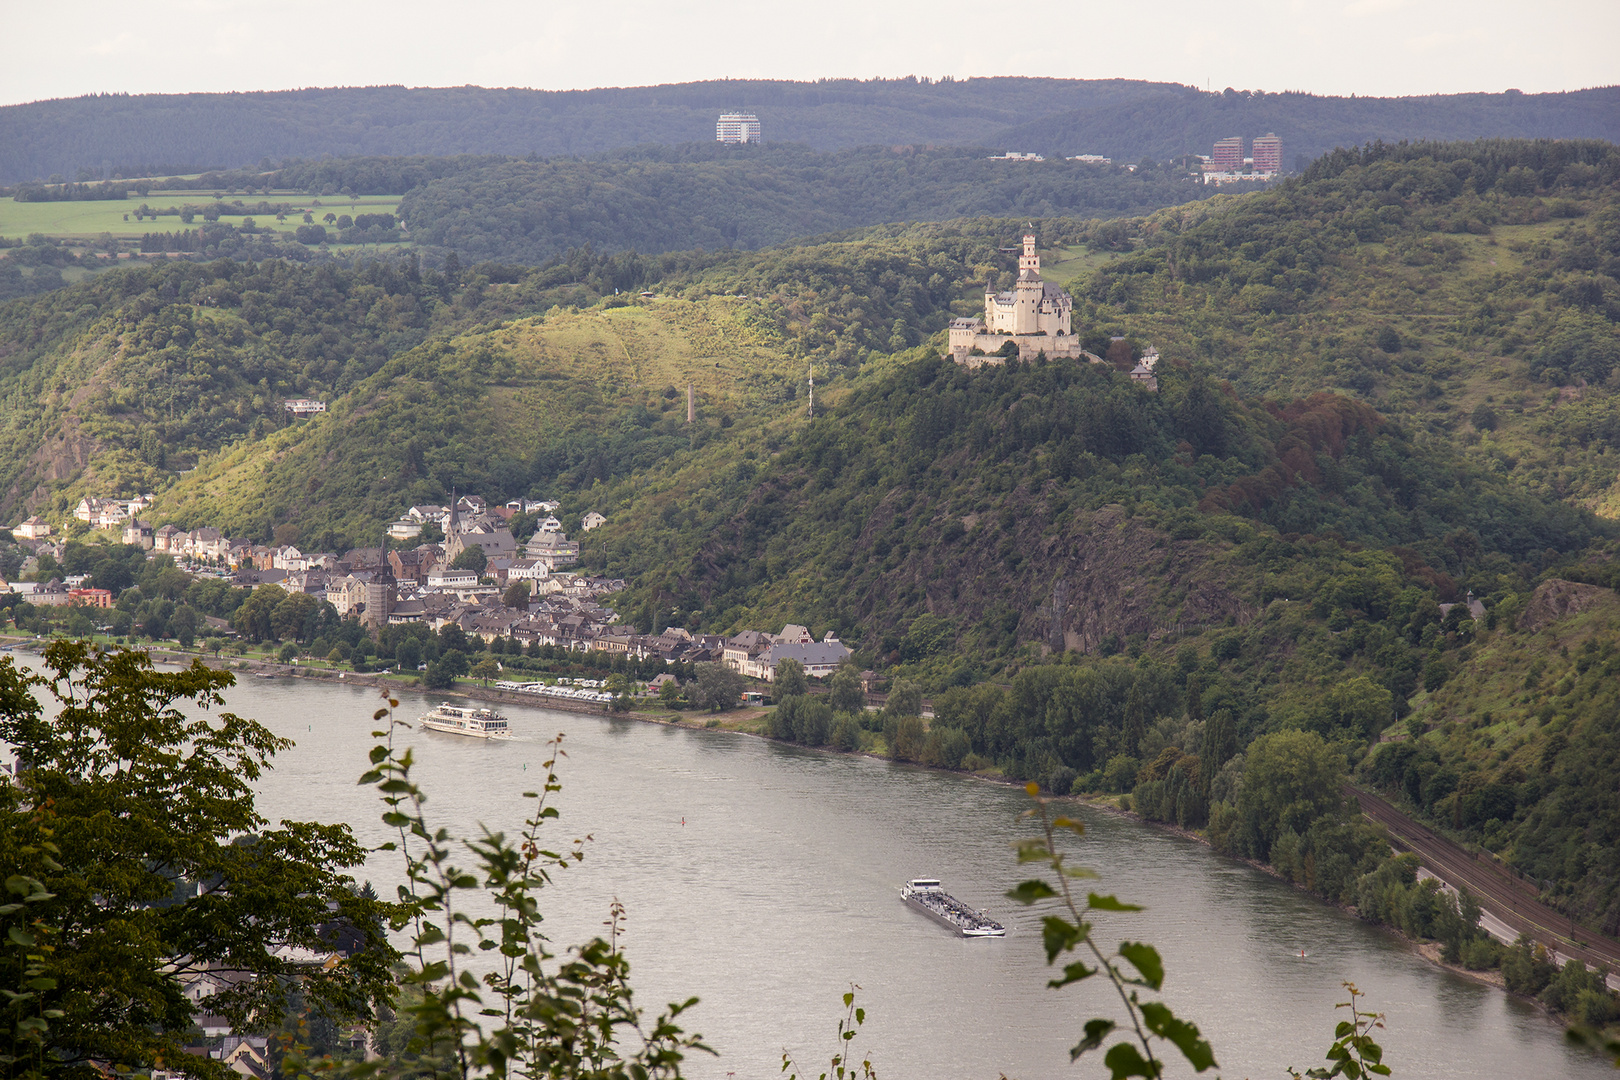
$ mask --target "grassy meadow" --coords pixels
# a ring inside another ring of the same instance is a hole
[[[143,203],[156,210],[206,205],[213,200],[214,192],[186,191],[155,191],[144,198],[132,194],[130,199],[80,202],[17,202],[11,199],[0,199],[0,237],[23,238],[36,233],[58,239],[93,241],[107,233],[116,238],[138,238],[145,233],[175,231],[189,228],[175,215],[137,221],[133,211]],[[274,229],[290,236],[302,220],[303,212],[313,213],[318,224],[325,214],[396,213],[401,196],[363,196],[353,200],[343,196],[311,197],[306,192],[274,191],[270,194],[226,195],[226,203],[238,199],[249,206],[261,201],[290,203],[297,211],[278,224],[273,217],[255,216],[255,224],[262,229]],[[221,219],[239,225],[241,215],[224,214]]]
[[[1085,244],[1062,247],[1041,252],[1042,277],[1072,291],[1074,284],[1093,271],[1113,261],[1120,253],[1094,250]]]

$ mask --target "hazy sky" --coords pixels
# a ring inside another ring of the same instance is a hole
[[[953,0],[827,0],[794,4],[709,0],[681,3],[623,0],[602,4],[540,0],[275,0],[150,0],[144,3],[80,0],[75,3],[8,3],[6,63],[0,66],[0,104],[105,91],[146,92],[226,91],[368,84],[521,86],[552,89],[658,84],[720,77],[810,79],[821,77],[1031,75],[1080,78],[1123,77],[1225,87],[1381,96],[1460,91],[1556,91],[1620,83],[1620,0],[1021,0],[1011,3]]]

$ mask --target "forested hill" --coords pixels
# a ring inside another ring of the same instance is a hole
[[[327,155],[583,155],[640,144],[673,144],[712,138],[716,114],[741,107],[759,112],[768,141],[795,142],[826,150],[869,145],[980,145],[1072,155],[1090,152],[1130,161],[1208,152],[1215,138],[1274,132],[1283,138],[1289,160],[1376,139],[1515,137],[1620,138],[1620,90],[1613,88],[1556,94],[1479,94],[1392,99],[1343,98],[1237,91],[1205,93],[1189,87],[1136,81],[1005,78],[929,81],[904,80],[728,81],[561,92],[516,89],[368,87],[257,93],[170,95],[103,95],[0,107],[0,184],[97,174],[160,175],[242,167]]]
[[[1042,117],[1002,131],[1001,141],[1044,152],[1074,154],[1078,146],[1132,146],[1131,157],[1169,158],[1193,150],[1207,154],[1215,140],[1237,134],[1254,135],[1274,132],[1283,139],[1289,167],[1341,147],[1354,147],[1378,141],[1418,140],[1453,141],[1492,137],[1620,140],[1620,86],[1566,93],[1527,95],[1517,92],[1396,98],[1320,98],[1309,95],[1228,90],[1216,95],[1183,92],[1097,106]]]
[[[516,161],[476,166],[426,182],[406,196],[399,209],[416,243],[474,258],[537,264],[587,242],[597,250],[652,253],[697,248],[758,248],[816,235],[888,222],[933,221],[974,216],[1087,219],[1131,216],[1209,196],[1217,190],[1184,171],[1147,164],[1133,172],[1121,167],[1053,160],[1041,162],[990,161],[985,150],[876,147],[825,153],[798,146],[727,147],[712,142],[617,152],[588,160]],[[344,163],[334,161],[320,171],[339,172]]]
[[[1487,142],[1339,151],[1266,192],[1217,197],[1125,222],[1034,221],[1051,278],[1071,282],[1083,340],[1109,363],[1035,362],[971,371],[938,356],[944,327],[1014,276],[1022,218],[877,227],[807,245],[661,255],[574,253],[548,267],[423,268],[408,255],[348,267],[226,260],[123,269],[0,309],[0,516],[11,522],[35,510],[64,526],[79,496],[156,492],[150,519],[321,549],[376,542],[404,507],[461,491],[558,499],[569,532],[593,509],[608,521],[582,537],[584,567],[630,581],[612,603],[629,624],[725,633],[797,622],[850,643],[859,661],[936,696],[934,727],[874,731],[897,756],[1039,780],[1053,790],[1128,790],[1144,815],[1208,829],[1221,849],[1270,861],[1291,879],[1418,935],[1438,936],[1436,899],[1335,808],[1344,771],[1548,884],[1546,896],[1595,928],[1618,930],[1615,691],[1620,645],[1620,150],[1602,142]],[[1310,802],[1274,814],[1256,802],[1282,753],[1324,762]],[[1155,392],[1132,383],[1124,371],[1149,343],[1162,353]],[[298,395],[329,401],[325,415],[295,422],[280,403]],[[92,545],[72,544],[63,563],[93,569]],[[814,362],[817,415],[807,416],[803,379]],[[800,724],[791,736],[822,743],[827,730]],[[1508,962],[1509,986],[1541,988]],[[686,386],[696,389],[697,422],[686,422]]]

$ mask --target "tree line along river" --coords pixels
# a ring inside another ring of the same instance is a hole
[[[688,1061],[690,1077],[777,1078],[784,1047],[815,1076],[834,1051],[842,995],[854,983],[869,1018],[857,1041],[884,1077],[1101,1076],[1101,1060],[1068,1063],[1083,1021],[1118,1007],[1101,981],[1049,990],[1036,909],[1019,908],[1002,895],[1024,877],[1009,845],[1032,830],[1022,789],[888,762],[812,751],[742,735],[503,705],[515,737],[499,743],[411,729],[430,821],[473,836],[481,824],[515,834],[529,808],[520,795],[541,783],[548,738],[566,731],[554,845],[590,833],[586,859],[541,894],[546,933],[559,946],[598,934],[614,897],[628,910],[624,940],[639,1004],[650,1009],[696,994],[701,1003],[682,1018],[720,1053]],[[1100,941],[1147,940],[1165,956],[1165,998],[1210,1039],[1224,1077],[1276,1077],[1321,1064],[1348,979],[1388,1018],[1380,1039],[1397,1077],[1608,1077],[1606,1062],[1564,1044],[1561,1028],[1534,1006],[1426,963],[1398,938],[1181,836],[1081,808],[1089,832],[1071,856],[1101,874],[1097,887],[1148,909],[1098,917]],[[297,741],[260,780],[259,806],[266,817],[348,822],[368,845],[389,839],[373,789],[357,785],[375,729],[376,690],[251,676],[226,693],[229,708]],[[1008,926],[1005,939],[959,939],[898,900],[903,880],[927,876]],[[385,897],[402,878],[397,855],[378,853],[364,872]],[[444,697],[405,694],[398,715],[412,722]],[[1177,1058],[1170,1075],[1194,1075]]]

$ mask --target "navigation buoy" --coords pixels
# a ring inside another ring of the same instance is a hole
[[[681,825],[684,827],[686,824],[685,820],[683,815],[681,821]]]

